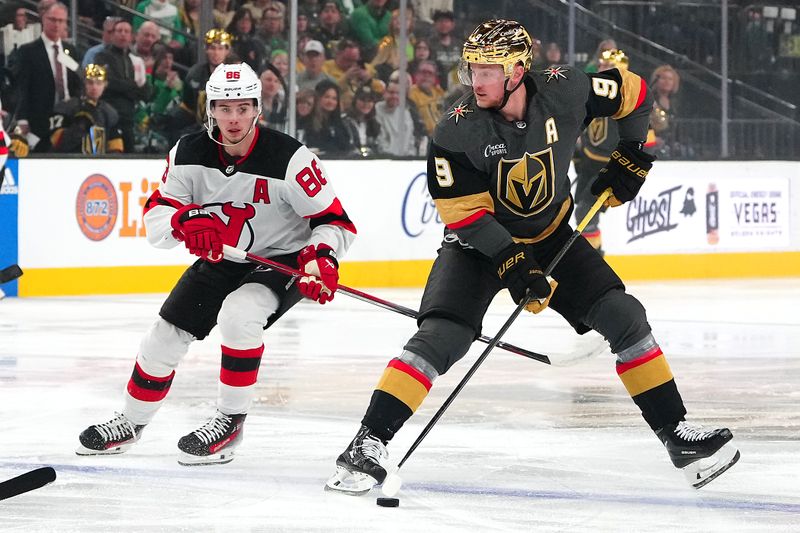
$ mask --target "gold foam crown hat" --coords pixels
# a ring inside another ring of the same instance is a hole
[[[107,71],[104,66],[92,63],[87,65],[84,70],[85,79],[97,80],[102,81],[107,81]]]
[[[627,69],[629,66],[629,58],[622,50],[616,49],[609,49],[601,52],[600,57],[600,62],[611,64],[618,69]]]
[[[230,47],[233,40],[233,36],[228,32],[223,29],[214,28],[207,31],[205,35],[205,41],[206,45],[217,44],[224,45]]]

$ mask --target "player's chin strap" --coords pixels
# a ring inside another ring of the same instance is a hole
[[[254,118],[248,131],[242,138],[241,140],[234,143],[226,143],[216,140],[213,135],[213,130],[214,126],[213,117],[209,116],[208,121],[206,125],[207,134],[211,140],[219,145],[227,147],[233,147],[238,145],[244,141],[253,130],[255,127],[261,110],[259,108],[259,111]]]
[[[508,100],[513,93],[520,88],[520,87],[524,82],[525,77],[524,74],[520,81],[512,90],[508,91],[508,84],[511,78],[507,78],[504,82],[504,97],[500,105],[494,108],[497,111],[499,111],[507,104]]]

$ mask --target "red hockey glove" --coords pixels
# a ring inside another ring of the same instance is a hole
[[[300,279],[297,285],[301,295],[324,304],[334,298],[334,294],[338,287],[338,262],[332,247],[320,243],[316,248],[312,245],[305,247],[298,255],[298,268],[308,274]]]
[[[223,259],[222,245],[221,224],[212,214],[197,204],[190,204],[177,210],[171,218],[171,224],[173,228],[173,236],[179,240],[183,241],[190,252],[212,263],[217,263]]]
[[[598,196],[610,186],[612,190],[612,195],[608,197],[604,205],[608,207],[616,207],[633,199],[638,193],[645,179],[655,160],[655,156],[646,153],[633,143],[625,142],[620,142],[611,155],[608,163],[600,172],[598,176],[591,186],[591,193]]]
[[[548,304],[553,291],[556,285],[556,281],[549,281],[544,275],[541,268],[526,245],[521,243],[514,243],[504,249],[493,258],[498,275],[501,281],[511,294],[513,301],[519,305],[528,293],[533,299],[526,306],[526,310],[535,313],[542,311]]]

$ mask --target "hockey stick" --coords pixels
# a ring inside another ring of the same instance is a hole
[[[493,338],[489,342],[486,348],[453,391],[425,427],[398,464],[397,468],[385,479],[382,485],[382,490],[385,495],[391,497],[398,492],[403,481],[397,473],[448,408],[488,356],[493,348],[514,322],[525,307],[533,298],[529,295],[523,299]],[[587,225],[601,207],[611,193],[610,187],[601,194],[572,234],[544,271],[544,277],[549,276]]]
[[[0,483],[0,500],[4,500],[42,487],[56,480],[56,471],[51,467],[41,467]]]
[[[22,269],[16,264],[14,264],[1,270],[0,271],[0,284],[4,284],[20,277],[23,273]]]
[[[304,277],[305,273],[291,267],[227,245],[223,245],[223,251],[225,256],[243,260],[271,268],[282,273],[295,277]],[[338,291],[354,298],[415,319],[419,316],[417,311],[380,298],[356,289],[339,284]],[[503,342],[497,342],[496,346],[510,352],[547,364],[551,364],[550,358],[546,355],[534,352]],[[488,344],[491,339],[482,334],[477,340]]]

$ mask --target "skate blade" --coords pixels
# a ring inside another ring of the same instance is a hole
[[[134,444],[132,443],[125,444],[116,446],[103,450],[96,450],[87,448],[80,444],[75,451],[76,455],[82,456],[105,455],[111,455],[120,454],[125,452]]]
[[[225,450],[223,452],[206,456],[199,456],[180,451],[177,461],[181,466],[200,466],[218,464],[227,464],[234,460],[234,450]]]
[[[696,489],[700,489],[718,477],[733,466],[740,459],[740,451],[729,441],[714,454],[707,458],[699,460],[683,468],[684,475],[691,485]]]
[[[324,490],[331,491],[354,496],[360,496],[368,493],[377,483],[374,478],[366,474],[359,472],[352,472],[341,466],[337,466],[337,471],[326,483]]]

